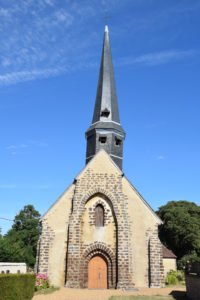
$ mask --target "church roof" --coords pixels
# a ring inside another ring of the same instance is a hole
[[[163,245],[162,244],[162,248],[163,258],[175,258],[176,260],[177,257],[174,253]]]
[[[100,69],[99,76],[96,99],[94,111],[92,123],[93,124],[97,122],[112,122],[120,123],[119,115],[117,98],[116,91],[114,75],[112,60],[110,45],[108,27],[107,25],[105,26],[104,39],[102,53]]]

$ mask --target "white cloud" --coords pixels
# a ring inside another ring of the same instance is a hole
[[[8,146],[5,148],[9,150],[10,149],[16,149],[18,147],[14,145],[9,145],[11,146]]]
[[[24,71],[8,73],[3,75],[0,75],[0,85],[7,85],[14,84],[27,81],[38,79],[46,78],[59,75],[65,71],[65,69],[60,68],[56,68],[54,69],[35,70],[28,71]]]
[[[8,4],[2,4],[0,10],[0,85],[9,85],[17,83],[56,76],[62,73],[92,67],[99,61],[98,52],[96,46],[99,45],[98,25],[101,21],[103,30],[103,18],[105,9],[117,16],[121,11],[122,7],[140,6],[142,2],[149,2],[149,0],[136,0],[133,5],[131,0],[124,1],[118,0],[93,0],[95,1],[87,0],[82,1],[78,0],[63,0],[61,4],[54,0],[10,0]],[[192,56],[192,50],[185,51],[179,50],[171,50],[169,51],[145,54],[138,57],[125,57],[118,61],[118,65],[140,64],[152,66]],[[143,17],[139,19],[132,18],[131,14],[122,20],[122,26],[113,27],[113,31],[117,36],[127,34],[134,34],[134,30],[140,27],[144,30],[149,30],[149,21],[154,23],[158,28],[158,22],[161,22],[160,11],[156,9],[153,13],[158,15],[158,21],[155,23],[155,15],[148,15],[148,20]],[[164,9],[163,14],[167,13]]]
[[[9,150],[10,149],[15,149],[26,148],[29,146],[26,144],[22,144],[18,145],[10,145],[5,148]]]
[[[16,155],[18,152],[18,150],[27,149],[25,148],[32,147],[45,147],[49,145],[46,142],[42,141],[31,140],[26,143],[19,144],[13,145],[13,144],[6,147],[4,148],[7,150],[11,150],[10,154],[12,155]]]
[[[44,0],[46,4],[51,5],[49,6],[53,6],[54,5],[54,1],[52,0]]]
[[[164,160],[166,158],[162,155],[158,155],[160,156],[157,156],[157,160]]]
[[[71,25],[74,19],[72,15],[63,10],[59,10],[55,12],[55,18],[56,18],[58,22],[65,22],[65,26],[68,25],[68,26]]]
[[[7,58],[2,58],[2,63],[1,63],[3,67],[9,67],[7,66],[11,65],[11,63],[9,59]]]
[[[21,189],[27,188],[25,189],[46,189],[50,188],[50,185],[46,184],[0,184],[0,189],[13,189],[20,188],[18,189],[22,188]]]
[[[36,18],[35,22],[36,28],[36,30],[40,30],[38,31],[38,35],[42,30],[44,33],[44,29],[51,31],[57,29],[59,29],[59,27],[63,26],[65,29],[71,25],[72,25],[74,18],[72,15],[63,9],[58,10],[54,11],[53,12],[45,17],[41,18]],[[61,28],[60,29],[61,31]],[[48,35],[48,32],[47,33]]]
[[[7,18],[10,17],[10,13],[8,9],[0,8],[0,16],[3,17]]]
[[[0,184],[0,189],[13,189],[17,187],[16,184]]]
[[[40,147],[44,147],[48,146],[48,143],[41,141],[34,140],[30,140],[29,143],[31,145],[39,146]]]
[[[119,59],[117,64],[121,66],[125,65],[142,64],[150,66],[153,66],[168,63],[172,61],[178,60],[193,56],[198,53],[196,52],[198,51],[190,50],[192,49],[188,50],[183,50],[185,51],[179,50],[172,50],[160,52],[151,53],[143,55],[136,57],[127,57]]]

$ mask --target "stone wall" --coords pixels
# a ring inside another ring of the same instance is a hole
[[[161,221],[145,200],[142,197],[139,193],[124,176],[123,179],[123,191],[128,199],[128,210],[129,214],[131,231],[130,240],[130,251],[132,251],[133,269],[133,275],[132,280],[137,287],[160,287],[164,286],[163,262],[161,248],[162,250],[160,241],[158,237],[158,225],[161,224]]]
[[[42,225],[42,233],[38,242],[36,263],[35,267],[35,271],[41,273],[45,273],[48,275],[51,285],[58,286],[64,286],[65,282],[66,259],[67,251],[67,242],[68,234],[69,218],[71,211],[72,200],[74,193],[74,185],[72,184],[60,197],[53,205],[45,214],[41,219]]]
[[[55,233],[49,226],[47,222],[48,221],[44,219],[42,223],[42,233],[38,242],[37,249],[37,255],[36,260],[35,271],[38,273],[48,273],[49,263],[49,251],[51,247],[52,249],[54,239],[55,237]]]
[[[176,258],[163,258],[164,274],[165,278],[166,277],[168,272],[171,270],[177,270],[177,267]]]
[[[163,262],[162,249],[162,245],[159,239],[158,234],[158,228],[156,225],[154,230],[150,229],[147,230],[146,235],[146,240],[148,244],[148,283],[149,287],[163,287],[164,285],[164,269]]]
[[[81,236],[81,224],[85,221],[82,217],[85,211],[86,204],[91,198],[96,197],[104,204],[107,205],[106,212],[112,212],[112,217],[115,221],[115,228],[111,234],[115,237],[115,243],[110,244],[107,240],[106,244],[104,239],[98,240],[97,234],[90,246],[93,247],[93,251],[102,251],[104,245],[105,260],[107,255],[108,267],[109,265],[109,260],[112,267],[113,276],[110,280],[110,287],[126,288],[135,286],[134,285],[131,279],[132,270],[131,265],[132,261],[130,257],[130,247],[129,243],[131,231],[130,231],[127,198],[122,191],[122,175],[117,172],[111,173],[111,174],[107,172],[103,173],[94,172],[93,169],[87,168],[86,172],[76,180],[76,186],[73,201],[73,210],[70,218],[69,237],[67,263],[67,272],[66,285],[69,287],[76,287],[87,288],[87,280],[84,280],[82,274],[87,275],[87,264],[84,264],[84,253],[88,247],[88,244],[84,242],[85,235]],[[109,221],[108,216],[105,215],[105,227],[109,225]],[[88,226],[94,226],[91,217]],[[99,242],[95,243],[95,238]],[[108,253],[113,253],[112,257]],[[108,234],[106,238],[110,238]]]

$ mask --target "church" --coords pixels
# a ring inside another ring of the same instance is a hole
[[[86,154],[86,165],[75,178],[72,183],[41,218],[42,232],[38,242],[36,264],[35,268],[38,273],[46,273],[49,278],[51,285],[75,288],[114,289],[119,288],[132,289],[138,287],[163,287],[164,280],[162,246],[158,236],[158,226],[163,223],[153,210],[127,178],[122,170],[123,154],[123,145],[125,137],[125,132],[120,123],[109,37],[108,27],[106,24],[105,28],[101,61],[96,98],[92,123],[86,132],[87,147]]]

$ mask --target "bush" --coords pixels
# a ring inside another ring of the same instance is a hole
[[[179,269],[183,270],[185,269],[187,264],[189,263],[200,262],[200,257],[198,257],[196,253],[192,253],[190,254],[184,255],[180,260],[179,259],[177,264]]]
[[[0,277],[0,300],[29,300],[33,298],[34,292],[35,281],[36,277],[35,274],[1,274]]]
[[[48,278],[46,274],[39,274],[36,276],[35,289],[36,291],[44,289],[47,289],[49,287],[49,283]]]
[[[165,284],[168,285],[183,284],[184,284],[184,275],[183,271],[179,270],[178,271],[172,270],[170,270],[167,275],[165,280]]]

